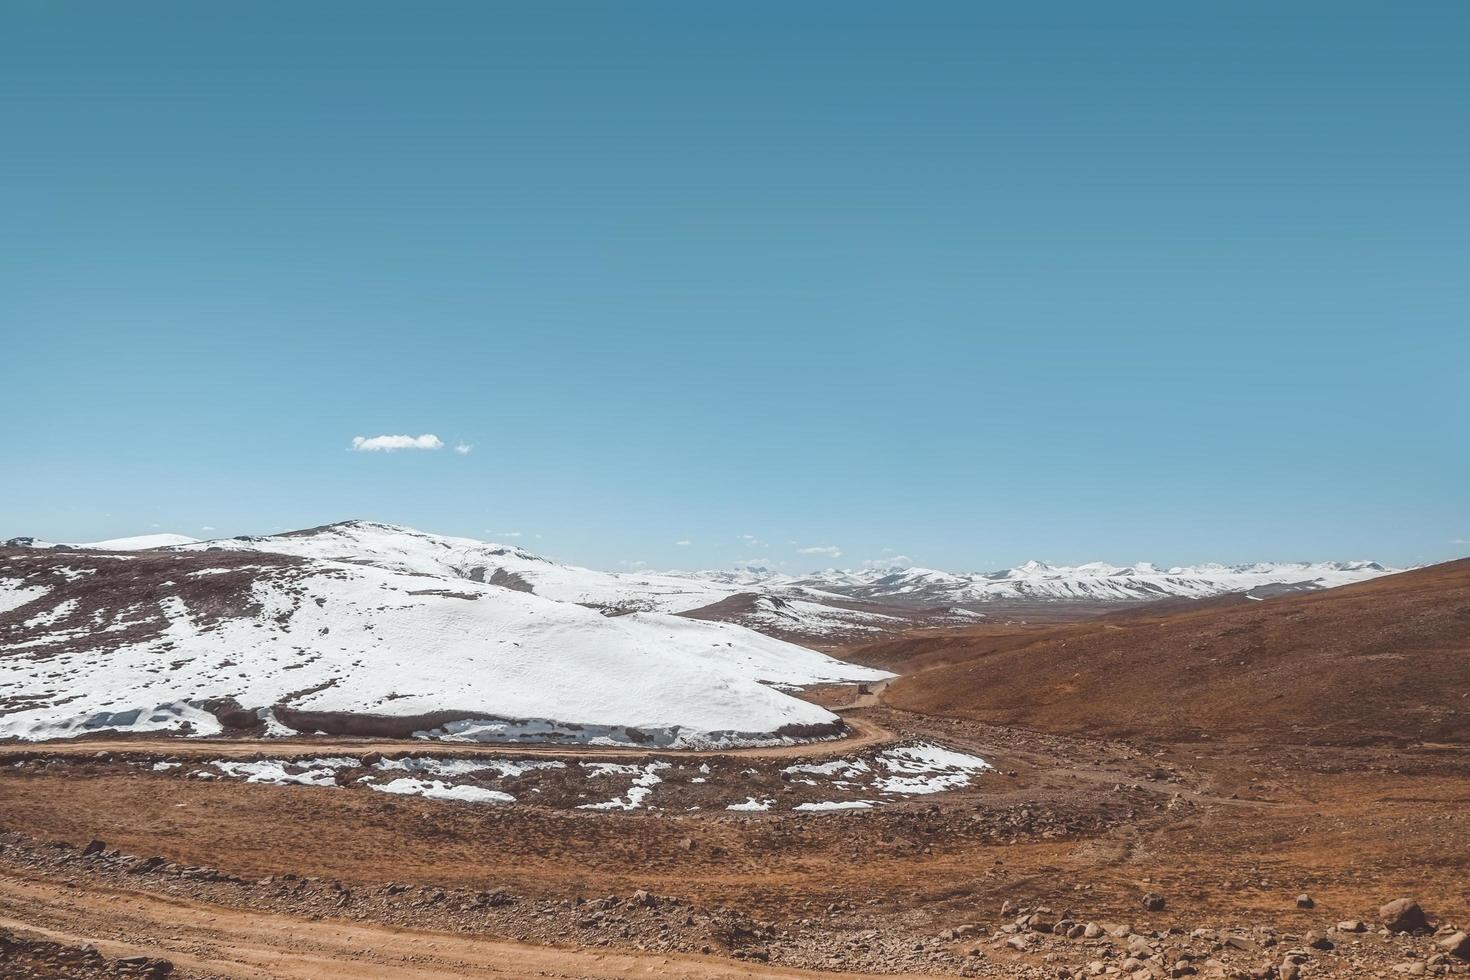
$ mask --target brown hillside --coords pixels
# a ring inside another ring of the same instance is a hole
[[[1192,607],[1144,607],[1086,623],[1000,637],[969,631],[947,647],[932,635],[921,642],[897,640],[889,652],[874,644],[860,659],[905,664],[912,672],[887,688],[884,701],[898,708],[1047,730],[1174,739],[1237,737],[1295,743],[1470,742],[1470,558],[1335,589],[1257,601],[1211,601]]]

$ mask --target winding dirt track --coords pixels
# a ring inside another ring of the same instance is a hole
[[[406,929],[327,919],[313,920],[265,912],[247,911],[111,888],[81,889],[4,875],[0,880],[0,928],[71,945],[91,943],[108,956],[164,956],[183,969],[243,980],[441,980],[446,977],[486,978],[539,976],[572,980],[617,980],[635,977],[682,977],[694,980],[797,980],[820,977],[829,980],[879,980],[873,975],[808,971],[699,956],[558,948],[457,934]],[[922,974],[888,974],[882,980],[917,980]]]
[[[46,742],[9,743],[0,745],[0,758],[18,754],[91,755],[101,751],[211,758],[269,755],[275,757],[296,757],[379,752],[389,756],[409,752],[451,757],[491,755],[498,758],[592,756],[615,758],[643,758],[651,756],[703,757],[804,758],[843,755],[856,750],[897,741],[897,736],[868,718],[846,716],[851,735],[840,739],[767,747],[706,750],[684,750],[577,745],[531,745],[462,743],[428,740],[396,740],[344,738],[238,739],[178,738],[111,738]]]

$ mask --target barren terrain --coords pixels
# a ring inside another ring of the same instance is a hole
[[[990,625],[949,634],[928,631],[854,651],[855,658],[906,674],[878,695],[828,689],[854,737],[805,745],[695,753],[613,748],[471,746],[315,737],[269,740],[106,737],[0,746],[0,961],[11,976],[363,977],[522,976],[586,977],[1027,976],[1366,976],[1468,972],[1470,943],[1456,945],[1455,928],[1470,925],[1470,761],[1463,744],[1466,566],[1461,564],[1310,595],[1146,608],[1077,623]],[[833,792],[819,773],[916,744],[982,758],[993,767],[918,796],[883,792],[856,779],[849,793],[874,800],[868,809],[797,811]],[[376,792],[356,775],[368,764],[440,764],[491,759],[564,762],[566,770],[511,777],[514,804],[497,805]],[[593,790],[567,780],[583,764],[668,765],[641,805],[626,811],[580,809]],[[327,755],[362,761],[312,786],[223,778],[232,764],[283,764],[288,775]],[[1417,901],[1428,921],[1386,923],[1379,907],[1399,897]],[[1257,671],[1223,670],[1244,642]],[[748,795],[769,810],[725,810]]]

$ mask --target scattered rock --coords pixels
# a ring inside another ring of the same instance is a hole
[[[1153,892],[1148,892],[1142,898],[1142,905],[1147,911],[1154,912],[1163,911],[1166,906],[1166,901],[1163,896]]]

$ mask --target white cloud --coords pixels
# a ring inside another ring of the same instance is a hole
[[[454,452],[460,455],[467,455],[473,450],[473,445],[459,441],[454,447]]]
[[[352,439],[352,447],[353,451],[370,452],[375,451],[390,452],[400,450],[440,450],[445,444],[434,434],[424,434],[419,436],[397,435],[382,435],[370,437],[357,436]]]
[[[1451,544],[1460,545],[1465,545],[1470,544],[1470,539],[1462,538],[1451,539]]]
[[[884,569],[895,567],[907,567],[913,565],[913,559],[903,554],[895,554],[879,559],[870,559],[863,562],[862,567],[867,570]],[[883,549],[888,552],[892,549]]]
[[[798,549],[798,553],[812,555],[822,555],[834,558],[841,557],[842,552],[839,546],[812,546]]]
[[[639,570],[647,567],[647,562],[639,560],[621,560],[619,564],[632,570]]]
[[[497,538],[518,538],[522,536],[522,532],[518,531],[493,531],[486,529],[485,533]]]
[[[204,532],[211,532],[217,529],[213,526],[203,526],[199,529]]]
[[[689,546],[693,544],[692,540],[688,539],[681,539],[675,542],[676,546]]]

